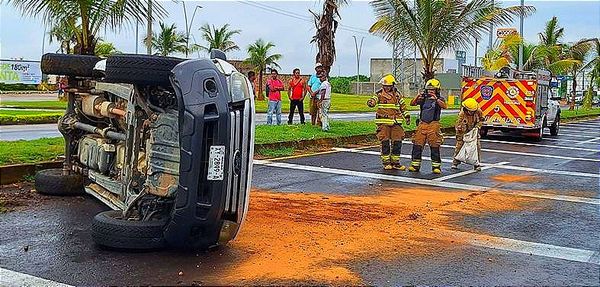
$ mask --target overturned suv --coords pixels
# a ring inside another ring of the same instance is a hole
[[[68,77],[68,87],[65,91],[68,101],[66,113],[58,122],[58,126],[65,139],[65,159],[63,168],[40,171],[36,176],[36,190],[48,194],[74,194],[85,191],[113,209],[95,215],[92,226],[92,238],[98,244],[114,248],[137,249],[149,249],[166,247],[204,249],[223,244],[235,238],[247,212],[251,180],[254,134],[254,98],[249,80],[227,62],[223,53],[214,50],[210,58],[189,60],[147,55],[116,55],[103,59],[93,56],[57,54],[45,54],[42,58],[42,71],[46,74],[64,75]]]

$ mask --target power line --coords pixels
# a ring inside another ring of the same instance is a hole
[[[267,6],[263,4],[251,1],[247,1],[239,0],[238,2],[264,10],[281,15],[286,16],[293,18],[311,23],[314,23],[312,17],[306,16],[289,11],[274,7]],[[353,27],[344,25],[340,23],[339,25],[339,29],[344,30],[350,32],[364,34],[370,36],[372,36],[369,31],[358,28]]]

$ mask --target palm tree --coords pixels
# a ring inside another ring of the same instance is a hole
[[[500,7],[498,1],[488,0],[447,0],[443,1],[435,0],[417,0],[413,6],[413,1],[401,0],[373,0],[371,3],[377,19],[370,29],[371,33],[378,35],[390,43],[396,42],[405,43],[416,46],[423,60],[423,78],[426,80],[434,77],[434,68],[435,60],[439,58],[443,52],[454,49],[464,49],[472,45],[472,38],[481,38],[482,34],[487,34],[491,23],[497,26],[512,23],[513,17],[531,14],[535,9],[528,5],[522,10],[520,6]]]
[[[60,43],[60,47],[57,52],[68,54],[68,53],[72,53],[72,46],[76,41],[75,32],[72,27],[64,22],[62,23],[58,23],[52,26],[48,33],[49,37],[49,41],[51,44],[55,40]],[[74,21],[74,19],[68,21]]]
[[[554,17],[546,23],[544,31],[538,34],[540,41],[538,47],[538,51],[539,57],[543,63],[544,67],[551,69],[551,64],[559,60],[560,55],[562,46],[561,40],[564,34],[564,28],[559,26],[557,17]]]
[[[101,57],[107,57],[116,54],[120,54],[121,52],[122,51],[117,50],[113,43],[107,42],[99,41],[96,46],[95,49],[95,55]]]
[[[157,36],[155,32],[152,37],[152,47],[157,50],[156,56],[157,55],[167,56],[177,52],[182,53],[186,53],[186,40],[184,32],[178,32],[174,23],[168,26],[161,22],[160,23],[160,31]],[[148,41],[145,38],[144,41]]]
[[[280,60],[282,58],[282,54],[270,54],[270,50],[276,46],[272,43],[259,39],[256,42],[248,46],[247,50],[248,52],[248,58],[244,60],[244,63],[249,64],[255,67],[255,71],[258,72],[259,79],[258,80],[258,100],[264,100],[263,89],[263,74],[267,66],[272,66],[280,68],[280,67],[276,61]]]
[[[200,27],[200,31],[202,32],[202,38],[207,42],[206,46],[194,44],[192,48],[197,50],[204,51],[210,53],[214,49],[218,49],[226,53],[235,50],[239,50],[239,48],[235,42],[232,39],[233,36],[240,33],[242,30],[229,30],[229,24],[226,24],[221,27],[210,26],[208,23]]]
[[[74,47],[74,54],[82,54],[93,55],[97,41],[96,35],[101,29],[106,28],[113,30],[119,30],[123,24],[130,24],[132,19],[136,19],[140,21],[145,21],[147,17],[147,4],[149,0],[72,0],[68,1],[60,0],[6,0],[6,2],[11,4],[22,12],[26,16],[41,17],[47,25],[54,25],[54,23],[59,23],[68,27],[75,32],[76,45]],[[157,1],[153,1],[153,14],[160,18],[167,13]]]
[[[569,110],[573,110],[575,106],[575,100],[577,84],[576,77],[585,65],[584,64],[587,55],[592,48],[596,39],[583,39],[571,45],[563,43],[559,59],[549,65],[549,69],[556,74],[563,74],[567,73],[571,75],[573,79],[572,82],[572,96]]]
[[[593,86],[595,85],[600,89],[600,39],[596,38],[597,39],[592,39],[593,46],[591,58],[589,62],[581,70],[591,69],[589,74],[591,79],[590,78],[590,83],[589,88],[586,95],[583,103],[585,108],[591,108],[592,102]]]
[[[348,2],[345,0],[324,0],[322,12],[323,13],[319,14],[309,10],[314,15],[314,23],[316,28],[316,32],[311,41],[311,43],[316,43],[318,50],[316,57],[316,62],[321,63],[324,70],[328,75],[335,59],[336,54],[335,45],[335,34],[337,29],[340,16],[338,11],[340,6]]]

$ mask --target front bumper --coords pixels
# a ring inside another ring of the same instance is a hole
[[[164,236],[168,244],[177,247],[190,248],[207,247],[233,239],[239,230],[247,211],[251,178],[254,135],[254,103],[252,98],[232,104],[229,92],[227,78],[221,74],[210,59],[187,60],[173,68],[172,83],[178,98],[179,110],[180,164],[179,184],[170,221],[166,227]],[[225,148],[223,176],[218,180],[208,180],[210,146],[221,146]]]

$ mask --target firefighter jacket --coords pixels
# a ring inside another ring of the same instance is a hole
[[[370,100],[371,102],[375,102],[375,108],[377,106],[375,123],[389,125],[400,124],[410,117],[405,103],[404,98],[396,89],[388,93],[383,90],[379,90]]]
[[[481,109],[479,109],[472,114],[470,114],[463,109],[459,113],[455,127],[456,132],[457,136],[461,136],[472,130],[474,128],[479,128],[482,126],[484,119]]]

